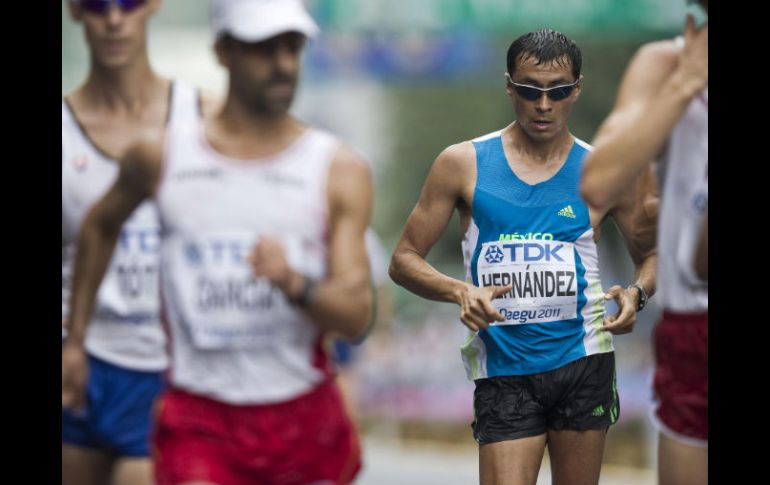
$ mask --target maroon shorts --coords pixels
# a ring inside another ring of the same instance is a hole
[[[679,314],[664,312],[662,319],[657,325],[654,331],[654,344],[656,365],[653,385],[656,403],[654,415],[663,433],[675,439],[697,445],[706,445],[708,440],[708,314]]]
[[[327,382],[307,394],[290,401],[267,405],[232,405],[173,389],[168,390],[160,397],[153,440],[156,480],[159,485],[174,485],[189,481],[207,481],[222,485],[349,484],[361,468],[360,449],[356,431],[345,411],[339,392],[333,383]]]

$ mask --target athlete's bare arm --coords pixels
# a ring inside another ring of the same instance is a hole
[[[369,167],[361,157],[348,147],[343,146],[331,166],[328,183],[330,218],[329,257],[329,278],[317,288],[315,304],[309,307],[308,312],[321,326],[337,332],[348,338],[355,338],[365,331],[371,318],[373,300],[369,262],[365,245],[365,233],[370,221],[373,205],[373,184]]]
[[[635,267],[635,276],[634,283],[643,287],[648,297],[652,297],[656,289],[655,285],[657,258],[656,254],[658,198],[657,186],[653,166],[649,165],[646,170],[630,190],[623,195],[609,214],[614,220],[622,236]],[[632,332],[636,321],[636,311],[640,295],[636,288],[624,288],[616,284],[607,291],[609,298],[615,299],[619,308],[616,314],[608,317],[603,328],[615,334],[622,334]]]
[[[410,215],[392,257],[389,273],[393,281],[418,295],[431,300],[456,303],[461,306],[460,319],[470,330],[486,329],[491,321],[504,321],[504,317],[489,303],[493,298],[511,290],[511,286],[495,286],[480,288],[440,273],[426,261],[425,257],[444,231],[455,208],[459,209],[464,227],[469,220],[476,177],[475,150],[471,142],[464,142],[448,147],[437,157],[424,184],[419,200]]]
[[[328,277],[313,288],[310,300],[304,309],[322,329],[337,333],[349,339],[356,339],[365,332],[372,317],[372,293],[370,281],[370,272],[364,236],[370,220],[373,202],[373,192],[371,174],[365,161],[350,148],[342,146],[332,163],[328,179],[329,227],[329,246]],[[289,267],[279,242],[263,236],[249,257],[255,275],[267,277],[292,300],[299,299],[310,281]]]
[[[117,179],[105,195],[92,206],[82,224],[76,248],[68,327],[68,334],[62,348],[62,407],[78,407],[82,402],[87,373],[84,345],[87,326],[90,320],[97,292],[106,271],[123,224],[144,200],[152,196],[159,179],[162,150],[162,136],[149,133],[130,148],[119,162],[120,170]]]
[[[685,47],[680,49],[671,41],[658,41],[643,46],[633,58],[623,78],[613,111],[601,126],[592,144],[595,148],[585,161],[581,189],[584,199],[599,209],[611,208],[617,200],[643,172],[646,165],[660,154],[672,129],[684,113],[690,101],[708,84],[708,25],[696,29],[692,17],[688,17],[684,35]]]

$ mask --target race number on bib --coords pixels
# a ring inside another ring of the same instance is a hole
[[[503,322],[494,322],[493,325],[509,325],[548,322],[572,319],[576,317],[577,299],[577,278],[573,243],[547,240],[535,241],[494,241],[483,243],[477,262],[477,274],[479,287],[512,285],[512,290],[492,301],[493,306],[507,319]]]
[[[255,235],[217,233],[203,237],[170,239],[164,251],[170,269],[169,276],[183,324],[188,328],[194,344],[201,349],[252,348],[270,346],[273,337],[280,331],[281,324],[293,316],[295,310],[288,303],[283,293],[266,279],[254,277],[247,257],[258,241]],[[287,239],[281,241],[290,264],[295,257],[297,246]]]
[[[160,240],[158,227],[136,224],[130,227],[126,226],[122,229],[109,265],[99,289],[93,316],[95,320],[112,323],[131,325],[157,323],[159,307],[158,298],[158,273]]]

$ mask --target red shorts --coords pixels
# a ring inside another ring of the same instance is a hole
[[[232,405],[173,389],[167,390],[160,399],[153,440],[156,480],[159,485],[174,485],[189,481],[207,481],[222,485],[272,485],[297,484],[340,485],[350,483],[361,468],[360,449],[355,429],[345,411],[339,392],[333,383],[327,382],[307,394],[290,401],[267,405]]]
[[[654,415],[663,433],[674,439],[695,445],[706,446],[708,439],[708,314],[676,314],[665,311],[662,318],[654,330],[654,344],[656,365],[653,385],[656,403]]]

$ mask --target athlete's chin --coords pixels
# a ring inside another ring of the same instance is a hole
[[[280,97],[270,99],[266,104],[267,111],[273,115],[283,115],[287,113],[291,107],[293,99],[293,94],[292,96]]]
[[[111,69],[119,69],[126,66],[130,65],[131,58],[130,54],[126,52],[119,53],[109,53],[99,56],[98,61],[101,66]]]
[[[555,138],[555,132],[550,131],[530,130],[525,130],[530,138],[531,139],[538,142],[549,142]]]

